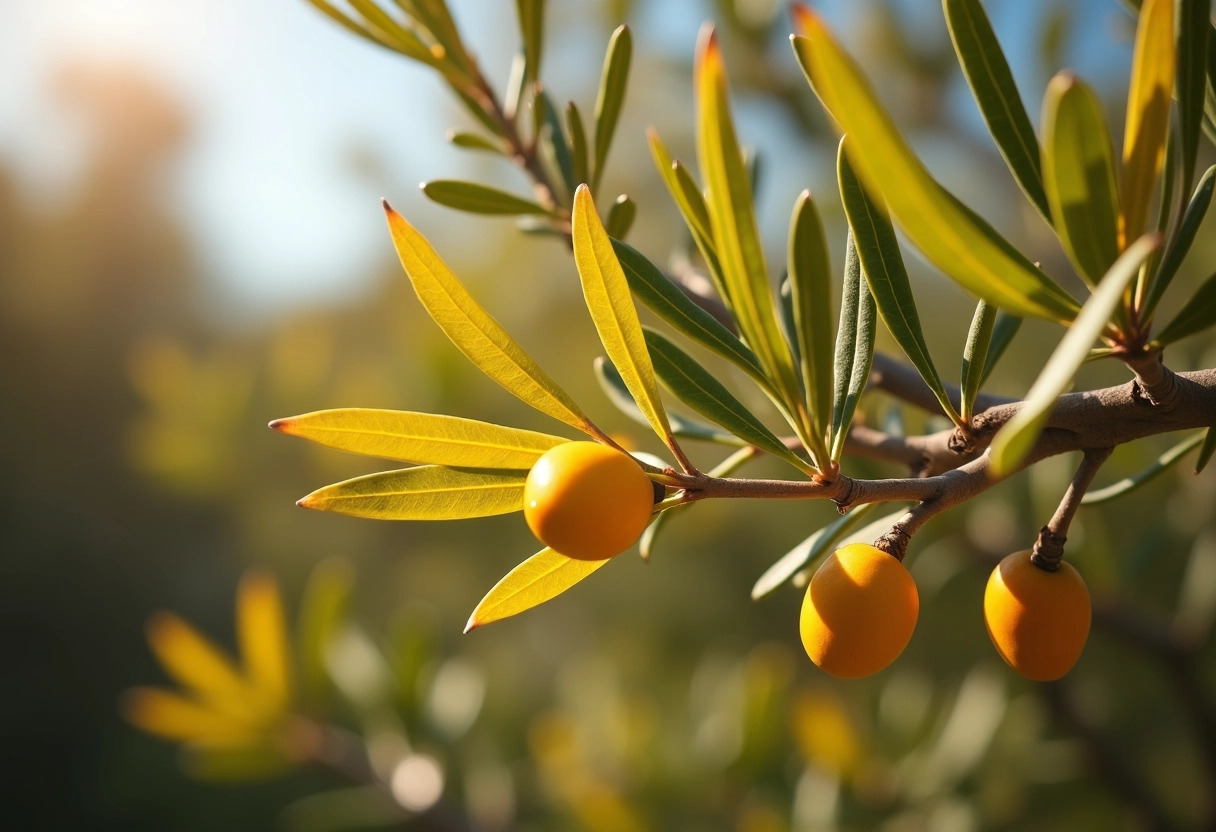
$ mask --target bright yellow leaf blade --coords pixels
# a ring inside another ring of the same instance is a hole
[[[248,698],[250,691],[246,681],[233,661],[216,645],[186,622],[173,613],[161,612],[150,618],[147,627],[147,637],[153,652],[167,673],[185,687],[190,689],[202,698],[214,702],[239,703]]]
[[[250,684],[271,708],[284,709],[291,697],[291,679],[290,650],[282,601],[277,583],[271,575],[258,569],[246,574],[239,585],[237,599],[237,628],[240,647]]]
[[[1123,165],[1120,183],[1120,236],[1123,247],[1144,231],[1154,188],[1163,167],[1175,73],[1175,0],[1145,0],[1140,10],[1128,96],[1123,151]]]
[[[723,58],[712,29],[704,29],[698,42],[694,80],[697,114],[697,151],[707,192],[707,207],[727,294],[741,333],[776,387],[798,433],[818,451],[804,406],[800,380],[787,342],[778,323],[761,240],[754,211],[749,175],[744,165],[730,113],[729,94]]]
[[[385,202],[384,206],[393,241],[403,267],[424,307],[448,337],[484,373],[527,404],[556,419],[598,438],[600,433],[570,397],[474,299],[438,255],[428,241]]]
[[[297,502],[302,507],[373,519],[406,520],[453,520],[510,513],[522,509],[526,470],[505,470],[458,469],[431,465],[366,475],[319,489]]]
[[[675,442],[666,414],[643,333],[626,278],[608,235],[601,223],[589,188],[584,184],[577,188],[572,215],[573,252],[588,309],[609,358],[617,369],[638,406],[657,435],[670,446]]]
[[[128,721],[145,732],[173,741],[233,746],[245,745],[257,741],[259,726],[239,720],[208,707],[204,704],[172,692],[154,688],[141,687],[127,691],[122,700],[122,710]]]
[[[483,625],[513,616],[554,598],[602,567],[608,560],[589,561],[570,558],[549,548],[545,548],[518,565],[499,581],[476,606],[465,628],[466,633]]]
[[[349,452],[405,462],[463,467],[529,469],[545,451],[568,440],[561,437],[446,415],[364,408],[345,408],[317,411],[271,422],[270,427],[283,433]]]
[[[936,181],[911,150],[858,67],[836,41],[818,15],[805,6],[793,6],[796,27],[803,36],[792,38],[796,56],[812,87],[843,132],[858,138],[848,157],[865,186],[885,199],[893,220],[929,261],[970,291],[1013,314],[1039,317],[1064,323],[1071,322],[1080,305],[976,215],[951,196]]]

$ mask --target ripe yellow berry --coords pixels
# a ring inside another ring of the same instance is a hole
[[[625,550],[639,538],[650,520],[655,494],[652,483],[635,459],[621,451],[592,442],[581,441],[556,445],[539,458],[530,471],[525,484],[524,514],[529,527],[539,540],[556,551],[569,557],[587,560],[607,559]]]
[[[831,676],[848,679],[865,677],[883,669],[899,656],[910,640],[918,616],[919,600],[915,583],[903,564],[894,557],[869,544],[851,544],[836,551],[825,560],[811,580],[804,599],[800,620],[800,633],[805,648],[812,661]]]
[[[1015,671],[1033,681],[1050,681],[1059,679],[1071,669],[1081,654],[1089,632],[1091,620],[1091,601],[1086,585],[1076,569],[1066,562],[1061,562],[1057,571],[1050,572],[1033,565],[1030,550],[1014,553],[1004,558],[993,571],[987,584],[984,597],[984,617],[989,635],[999,654]]]

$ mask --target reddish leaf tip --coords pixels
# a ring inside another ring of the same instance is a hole
[[[386,198],[382,198],[381,202],[383,210],[390,216],[396,215],[397,212],[391,206]]]
[[[295,504],[299,507],[304,508],[311,508],[312,506],[309,501],[309,497],[306,496],[297,500]]]
[[[462,634],[467,634],[482,625],[475,619],[475,612],[468,620]]]
[[[286,430],[290,423],[290,419],[281,418],[272,420],[268,423],[268,427],[273,430],[279,431],[281,432]]]

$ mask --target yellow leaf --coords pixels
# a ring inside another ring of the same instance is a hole
[[[152,650],[166,671],[182,685],[193,690],[201,699],[232,715],[248,715],[257,711],[249,701],[251,690],[232,660],[212,642],[176,615],[162,611],[151,618],[147,627],[147,636]]]
[[[1069,323],[1079,309],[1078,303],[980,218],[941,187],[908,146],[887,111],[881,105],[859,67],[834,38],[816,12],[796,3],[792,9],[799,36],[792,39],[797,59],[815,91],[842,131],[857,138],[849,148],[849,160],[865,186],[886,200],[890,214],[899,227],[928,260],[968,290],[1011,313]]]
[[[1174,22],[1175,0],[1145,0],[1140,10],[1128,96],[1123,151],[1123,166],[1120,184],[1120,247],[1124,247],[1143,232],[1155,184],[1163,166],[1175,71],[1175,33]]]
[[[515,615],[556,597],[604,565],[609,560],[589,561],[570,558],[546,547],[515,567],[494,586],[475,608],[466,626],[466,633],[480,626]]]
[[[318,411],[271,422],[270,428],[345,451],[412,463],[485,468],[529,468],[547,450],[568,440],[561,437],[446,415],[361,408],[347,408]]]
[[[134,725],[144,731],[166,739],[182,742],[203,743],[215,746],[248,744],[256,739],[260,729],[256,724],[240,720],[214,710],[199,702],[165,690],[141,687],[127,691],[123,698],[122,709],[126,718]]]
[[[527,404],[550,416],[598,438],[601,434],[562,388],[558,386],[488,313],[476,302],[422,235],[385,203],[385,209],[392,238],[403,267],[424,307],[448,337],[484,373]]]
[[[608,236],[598,216],[590,190],[585,184],[579,186],[575,195],[572,219],[573,253],[589,311],[609,358],[617,369],[638,406],[658,436],[671,447],[675,442],[662,402],[650,357],[625,275]]]
[[[760,236],[754,212],[749,176],[742,159],[729,109],[729,98],[724,63],[712,29],[703,31],[698,48],[694,82],[697,108],[697,150],[707,191],[707,207],[729,301],[742,335],[780,394],[780,403],[791,416],[791,423],[803,438],[814,446],[813,433],[804,408],[800,382],[787,341],[778,324]]]
[[[522,510],[526,470],[459,469],[430,465],[368,475],[321,488],[297,502],[302,507],[367,518],[401,520],[450,520],[503,514]]]
[[[282,602],[276,581],[267,573],[256,570],[246,574],[239,585],[237,599],[237,625],[239,641],[250,684],[270,707],[282,710],[290,700],[290,682],[289,647]]]

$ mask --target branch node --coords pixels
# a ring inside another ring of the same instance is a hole
[[[1031,561],[1035,566],[1048,572],[1054,572],[1058,570],[1063,556],[1064,546],[1067,540],[1066,536],[1051,531],[1047,526],[1042,526],[1031,552]]]
[[[880,550],[894,557],[901,562],[904,560],[911,537],[909,533],[899,526],[896,526],[875,541],[874,546]]]

